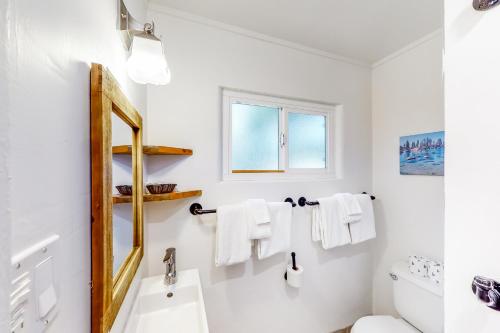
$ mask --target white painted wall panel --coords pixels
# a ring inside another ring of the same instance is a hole
[[[167,57],[172,70],[172,82],[169,86],[148,88],[148,139],[150,143],[194,148],[194,156],[185,158],[160,156],[149,159],[149,180],[179,183],[179,188],[200,188],[204,190],[204,196],[197,199],[207,208],[255,197],[278,202],[289,196],[295,198],[304,195],[312,199],[342,191],[358,192],[371,190],[371,150],[370,69],[313,55],[227,31],[152,11],[149,15],[154,18],[166,42]],[[295,207],[292,242],[299,262],[305,267],[305,286],[298,291],[286,288],[283,278],[286,256],[279,255],[261,262],[252,260],[244,264],[226,268],[214,268],[214,229],[189,214],[188,207],[194,200],[165,203],[146,203],[146,240],[147,274],[154,275],[164,273],[162,261],[165,248],[172,246],[177,247],[178,269],[198,268],[201,275],[210,329],[214,332],[330,332],[353,323],[355,319],[371,312],[371,243],[325,251],[311,242],[308,210]],[[345,142],[344,179],[335,181],[265,183],[252,183],[222,182],[222,123],[221,86],[277,95],[344,104],[344,138]]]
[[[500,85],[500,43],[498,43],[498,33],[500,29],[500,8],[481,13],[473,10],[469,0],[445,0],[445,85],[447,148],[447,161],[445,185],[446,198],[445,269],[445,323],[447,333],[495,333],[499,331],[500,323],[500,313],[487,308],[483,303],[477,301],[471,291],[471,283],[474,275],[482,275],[500,281],[500,254],[498,250],[498,236],[500,232],[499,214],[500,158],[497,150],[500,143],[500,95],[497,89]]]
[[[373,130],[373,188],[379,200],[375,200],[378,238],[376,242],[374,280],[373,287],[373,309],[375,314],[396,314],[392,298],[392,281],[388,275],[391,266],[395,261],[405,259],[410,255],[418,254],[442,260],[444,248],[444,178],[436,176],[404,176],[399,174],[399,136],[444,130],[442,63],[442,32],[434,34],[391,57],[374,68],[372,76]]]
[[[90,294],[88,285],[90,278],[90,166],[89,143],[89,115],[90,109],[89,77],[90,63],[97,62],[109,67],[127,95],[140,111],[145,112],[146,102],[145,87],[134,84],[127,78],[125,67],[127,52],[122,46],[116,27],[117,2],[113,0],[71,1],[56,0],[40,1],[8,0],[9,34],[7,39],[10,110],[10,127],[8,140],[10,144],[9,168],[12,179],[10,186],[11,234],[12,254],[16,253],[53,233],[61,235],[61,259],[64,269],[58,273],[61,283],[60,312],[56,320],[50,325],[49,332],[90,332]],[[144,16],[145,3],[140,0],[136,1]]]
[[[8,209],[9,199],[9,186],[7,162],[9,146],[8,140],[9,118],[8,79],[6,79],[8,74],[7,51],[7,0],[0,0],[0,79],[0,117],[0,268],[0,332],[7,332],[10,319],[9,314],[9,291],[10,279],[9,275],[10,253],[10,221]]]

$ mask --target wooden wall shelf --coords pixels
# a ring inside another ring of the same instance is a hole
[[[171,147],[165,146],[159,146],[143,145],[143,153],[146,155],[180,155],[189,156],[193,154],[193,152],[191,149]],[[132,146],[128,145],[121,145],[119,146],[113,146],[112,150],[113,154],[126,154],[130,155],[132,151]]]
[[[201,190],[190,190],[192,191],[175,192],[163,194],[143,194],[143,201],[146,202],[160,201],[177,200],[203,195]],[[128,203],[132,202],[132,196],[113,195],[113,204]]]

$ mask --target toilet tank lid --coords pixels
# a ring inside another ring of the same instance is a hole
[[[391,272],[396,275],[400,279],[404,279],[438,296],[443,297],[443,285],[437,285],[429,279],[427,278],[420,277],[411,273],[410,274],[408,262],[404,261],[399,261],[394,263],[391,269]]]

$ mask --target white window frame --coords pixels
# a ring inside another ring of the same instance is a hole
[[[331,180],[340,178],[342,151],[341,125],[343,107],[339,105],[311,102],[251,93],[231,89],[223,88],[222,93],[223,127],[223,168],[222,181],[292,181]],[[231,107],[234,103],[280,108],[279,128],[280,142],[282,133],[288,134],[288,113],[295,113],[321,115],[325,116],[326,120],[326,168],[317,169],[311,168],[303,169],[289,168],[288,153],[288,136],[285,140],[286,148],[280,147],[279,152],[279,169],[285,172],[237,173],[232,173],[232,144],[231,139],[232,130]]]

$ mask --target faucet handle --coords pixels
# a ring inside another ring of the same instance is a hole
[[[163,262],[165,263],[169,261],[175,261],[176,248],[168,248],[167,250],[166,248],[165,258],[164,256]]]

